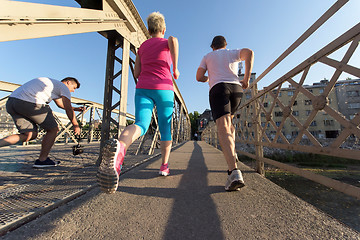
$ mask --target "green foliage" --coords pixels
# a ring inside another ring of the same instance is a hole
[[[85,131],[89,130],[89,123],[86,123],[82,128],[83,131]]]
[[[345,164],[350,164],[359,165],[360,161],[352,159],[343,158],[331,156],[317,154],[311,153],[304,153],[289,151],[285,151],[285,153],[275,153],[267,155],[264,157],[272,159],[276,161],[287,163],[295,163],[299,164],[303,166],[325,166],[329,167],[334,166],[339,166],[339,165],[343,166]]]
[[[194,111],[194,113],[189,113],[189,116],[191,124],[191,136],[193,136],[198,129],[198,119],[200,115],[197,111]]]

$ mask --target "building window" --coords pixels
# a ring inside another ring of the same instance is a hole
[[[261,122],[261,126],[264,127],[265,127],[266,123],[265,122]]]
[[[294,91],[288,91],[288,96],[293,96],[294,95]]]
[[[317,126],[317,122],[316,121],[312,121],[310,125],[311,126]]]
[[[293,107],[294,106],[298,105],[297,104],[297,101],[294,101]],[[289,105],[291,103],[289,100]]]
[[[278,96],[281,97],[281,93],[280,91]]]
[[[266,102],[262,105],[264,105],[264,107],[268,107],[268,103]]]
[[[246,94],[246,99],[250,99],[251,98],[251,94]]]
[[[347,97],[358,97],[359,95],[359,91],[355,90],[356,91],[347,91],[346,93]]]
[[[292,111],[292,115],[295,116],[299,116],[299,111]]]
[[[311,100],[306,100],[304,101],[305,105],[311,105],[312,104]]]
[[[310,132],[313,136],[318,138],[319,136],[318,131],[310,131]]]
[[[319,92],[320,94],[324,92],[324,89],[319,89]]]
[[[294,137],[298,136],[298,131],[292,131],[292,137]]]
[[[279,117],[283,116],[283,112],[275,112],[275,117]]]
[[[309,116],[310,115],[312,111],[310,110],[306,110],[306,116]]]
[[[324,126],[334,126],[334,120],[324,120]]]
[[[240,118],[240,114],[237,114],[237,118],[239,119]]]
[[[312,89],[308,89],[309,92],[313,93],[313,90]]]
[[[334,130],[330,131],[325,131],[325,134],[326,138],[335,138],[339,135],[339,131],[337,130]]]
[[[261,117],[265,117],[265,113],[263,112],[261,112]]]
[[[353,109],[359,109],[360,107],[360,103],[348,103],[348,108]]]
[[[282,122],[276,122],[276,126],[279,127],[281,123]]]

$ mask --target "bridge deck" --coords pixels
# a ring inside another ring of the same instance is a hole
[[[101,193],[97,187],[89,189],[85,194],[5,235],[3,239],[63,239],[360,239],[360,234],[325,214],[259,175],[251,169],[244,165],[239,166],[244,174],[246,187],[236,192],[224,192],[225,177],[225,163],[221,152],[203,142],[188,142],[171,152],[170,163],[171,176],[158,178],[157,174],[161,159],[157,157],[127,172],[121,176],[120,187],[115,194],[109,195]],[[93,178],[95,170],[83,171],[86,175]]]

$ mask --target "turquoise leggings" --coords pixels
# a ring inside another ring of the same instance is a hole
[[[155,103],[157,109],[158,123],[161,137],[161,141],[172,141],[171,130],[171,122],[173,113],[174,101],[174,92],[171,90],[163,90],[141,89],[136,89],[135,98],[135,124],[141,128],[141,137],[146,133],[151,122],[153,108]]]

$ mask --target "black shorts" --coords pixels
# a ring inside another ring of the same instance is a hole
[[[241,86],[237,84],[227,83],[219,83],[211,88],[209,95],[209,100],[212,114],[214,121],[223,116],[229,114],[234,115],[241,102],[241,99],[243,95]]]
[[[25,101],[15,98],[9,97],[6,106],[7,111],[12,117],[20,133],[31,132],[37,132],[38,130],[37,124],[44,129],[47,130],[54,128],[58,126],[51,109],[48,105],[42,104],[37,104]]]

